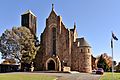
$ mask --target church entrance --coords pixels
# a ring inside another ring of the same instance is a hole
[[[48,63],[48,70],[55,70],[55,62],[52,60],[51,59]]]

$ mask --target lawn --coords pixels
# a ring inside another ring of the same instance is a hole
[[[0,74],[0,80],[55,80],[55,77],[54,76],[50,76],[38,74]]]
[[[100,79],[101,80],[120,80],[120,73],[114,73],[114,79],[112,78],[113,76],[111,72],[107,73],[109,72],[105,73],[104,73]]]

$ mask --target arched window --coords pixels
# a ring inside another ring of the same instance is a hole
[[[88,53],[90,53],[90,49],[88,49]]]
[[[83,51],[83,49],[81,49],[81,54]]]
[[[53,38],[53,55],[56,55],[56,28],[54,27],[52,28]]]

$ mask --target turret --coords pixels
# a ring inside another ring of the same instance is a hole
[[[81,60],[79,62],[83,63],[81,65],[81,71],[84,72],[89,72],[90,73],[92,69],[91,66],[91,47],[84,38],[83,36],[82,38],[78,38],[77,41],[77,47],[79,47],[79,53],[81,57],[84,57],[79,59]]]

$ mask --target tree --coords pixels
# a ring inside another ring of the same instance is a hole
[[[97,66],[99,68],[103,68],[105,72],[106,71],[109,71],[110,68],[106,62],[106,61],[103,57],[102,55],[101,55],[98,61]]]
[[[6,30],[2,35],[0,38],[0,51],[2,54],[2,58],[5,59],[14,59],[14,58],[18,60],[18,62],[21,61],[21,57],[20,52],[21,48],[20,50],[20,45],[18,41],[18,36],[13,32],[9,30]]]
[[[115,67],[117,72],[120,72],[120,61],[116,67]]]
[[[118,63],[115,61],[113,61],[114,66]]]
[[[108,56],[107,53],[103,53],[105,54],[101,54],[102,56],[105,60],[109,67],[112,67],[112,57]]]
[[[33,61],[34,57],[35,59],[36,52],[35,41],[34,37],[31,33],[29,29],[25,27],[17,27],[19,28],[13,27],[12,30],[6,30],[2,35],[0,38],[0,51],[2,54],[2,58],[4,59],[8,58],[9,59],[14,59],[14,58],[19,62],[22,64],[26,64],[24,65],[28,64],[30,65]]]

